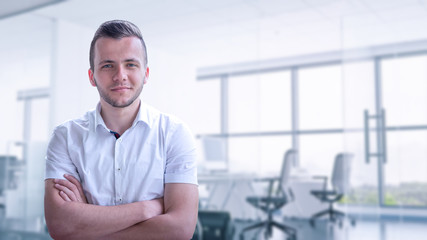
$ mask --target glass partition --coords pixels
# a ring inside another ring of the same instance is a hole
[[[328,65],[326,66],[322,66],[306,68],[302,68],[298,71],[299,97],[299,127],[301,130],[314,129],[337,129],[343,127],[343,107],[342,96],[341,66],[337,65]]]
[[[256,132],[281,131],[291,130],[291,91],[290,72],[287,71],[269,73],[248,75],[232,77],[228,79],[228,96],[229,102],[228,109],[229,133]]]
[[[427,55],[414,55],[412,56],[400,57],[384,59],[381,66],[383,93],[383,101],[386,112],[387,130],[387,161],[384,165],[384,173],[385,197],[384,204],[388,206],[408,206],[427,207],[427,196],[422,189],[427,189],[427,107]]]

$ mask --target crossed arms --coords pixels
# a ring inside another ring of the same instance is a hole
[[[46,222],[51,236],[55,239],[186,239],[190,239],[194,231],[197,219],[198,192],[196,184],[172,183],[165,184],[164,197],[165,198],[114,206],[101,206],[88,204],[84,195],[81,185],[78,180],[70,176],[65,176],[67,180],[55,179],[45,179],[45,210]]]

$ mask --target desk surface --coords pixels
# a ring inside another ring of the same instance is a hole
[[[254,210],[253,208],[247,204],[245,200],[248,195],[254,195],[252,184],[257,185],[258,181],[266,180],[279,177],[275,176],[260,176],[252,173],[230,173],[223,172],[219,173],[207,173],[199,174],[198,179],[200,184],[214,187],[211,193],[207,197],[212,204],[218,202],[218,209],[230,211],[234,217],[250,218],[256,215],[250,216],[249,212]],[[295,197],[294,201],[287,204],[283,209],[282,214],[289,216],[308,218],[314,213],[327,207],[310,194],[310,191],[314,189],[321,189],[324,183],[306,174],[302,175],[292,175],[288,185],[291,187]]]
[[[241,181],[261,181],[273,179],[276,179],[280,176],[274,175],[260,175],[253,173],[237,173],[217,172],[219,173],[213,172],[215,173],[202,173],[198,174],[198,179],[200,183],[218,182]],[[290,180],[292,181],[315,182],[313,181],[319,182],[319,180],[313,179],[311,176],[307,175],[291,175]]]
[[[253,181],[256,177],[257,179],[256,175],[247,173],[203,173],[198,175],[198,179],[200,183],[208,182],[212,182],[231,181],[237,181],[241,180],[248,181]]]

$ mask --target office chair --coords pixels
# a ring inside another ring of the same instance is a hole
[[[310,219],[310,224],[314,227],[315,223],[315,219],[319,218],[325,215],[328,215],[331,222],[335,222],[336,218],[340,220],[340,226],[342,226],[342,218],[346,217],[343,212],[333,209],[333,204],[336,202],[341,200],[344,194],[348,193],[349,187],[350,174],[351,166],[350,162],[353,156],[352,154],[346,153],[339,153],[335,158],[333,170],[331,180],[332,190],[328,190],[327,186],[328,184],[328,177],[325,176],[321,177],[315,177],[315,178],[324,180],[323,190],[314,190],[310,193],[321,201],[329,203],[329,208],[323,211],[317,213],[313,215]],[[350,218],[352,225],[356,224],[354,220]]]
[[[194,234],[192,240],[232,240],[234,237],[235,227],[232,221],[230,213],[226,211],[199,210],[198,215],[198,220],[199,222],[196,228],[199,232],[198,231],[198,235]]]
[[[273,226],[276,227],[284,232],[288,235],[288,240],[296,240],[296,231],[294,228],[290,227],[278,222],[274,221],[273,217],[273,213],[278,210],[282,207],[289,202],[293,200],[293,195],[291,190],[288,186],[289,176],[290,178],[290,172],[293,162],[296,151],[291,149],[285,153],[282,165],[281,173],[280,177],[276,178],[263,179],[259,181],[269,181],[268,196],[251,196],[246,198],[247,202],[253,206],[265,212],[268,216],[265,221],[258,222],[243,229],[240,234],[240,240],[244,240],[244,233],[250,230],[256,229],[258,228],[265,229],[265,239],[269,238],[272,234],[272,230]],[[275,182],[278,182],[278,187],[275,192],[273,188]]]

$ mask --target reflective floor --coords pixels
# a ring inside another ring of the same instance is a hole
[[[49,240],[51,239],[49,235],[30,232],[20,231],[0,231],[0,240]]]
[[[325,220],[320,220],[316,222],[315,227],[312,227],[308,220],[286,220],[284,223],[297,229],[297,240],[362,240],[397,240],[420,239],[427,239],[427,221],[414,221],[410,222],[406,221],[384,220],[372,221],[374,220],[358,220],[353,227],[348,221],[344,221],[342,225],[336,224],[332,224]],[[235,221],[235,230],[234,239],[239,240],[239,234],[241,229],[249,225],[254,222],[240,221]],[[264,239],[263,233],[255,230],[245,234],[245,239]],[[273,232],[272,240],[282,240],[287,239],[286,235],[276,229]]]
[[[347,221],[343,222],[342,227],[337,224],[332,224],[324,220],[318,220],[313,228],[307,220],[294,220],[285,220],[284,223],[297,229],[297,240],[385,240],[408,240],[427,239],[427,221],[410,221],[380,220],[376,221],[370,220],[358,220],[354,227]],[[36,233],[29,231],[22,231],[2,229],[0,232],[0,240],[46,240],[51,239],[48,235],[40,233]],[[233,220],[235,229],[233,240],[239,240],[239,234],[242,228],[253,223],[253,221]],[[264,239],[264,235],[262,231],[255,230],[246,233],[244,239],[250,240],[255,239],[259,240]],[[287,236],[280,231],[276,229],[273,232],[272,240],[286,240]]]

